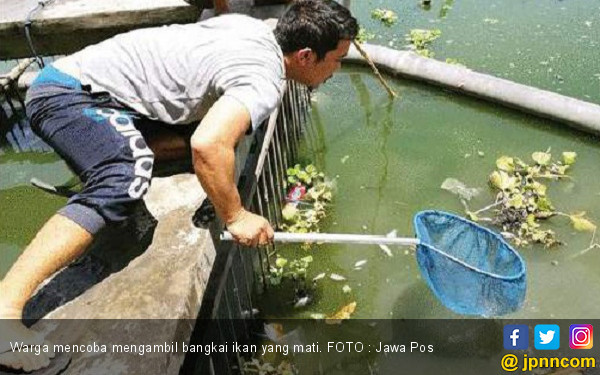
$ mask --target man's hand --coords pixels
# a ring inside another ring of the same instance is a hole
[[[274,234],[274,231],[269,223],[265,218],[242,209],[227,225],[227,228],[232,235],[235,241],[245,246],[252,247],[266,245],[272,242]]]

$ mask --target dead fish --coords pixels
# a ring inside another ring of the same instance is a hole
[[[311,300],[309,296],[306,296],[301,298],[295,303],[294,308],[298,308],[305,307],[310,301]]]
[[[381,248],[381,249],[387,256],[392,257],[393,255],[390,248],[386,245],[382,244],[378,246]],[[385,235],[388,238],[396,238],[397,236],[397,232],[395,229]]]
[[[311,280],[313,280],[315,282],[325,277],[326,275],[326,273],[321,273],[319,274]]]
[[[357,268],[361,267],[367,263],[367,260],[360,260],[355,263],[354,267]]]
[[[338,274],[333,273],[331,274],[330,275],[330,279],[334,280],[335,281],[344,281],[347,279],[343,276]]]

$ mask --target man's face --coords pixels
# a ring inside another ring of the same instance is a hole
[[[349,40],[340,40],[335,50],[328,51],[322,60],[317,61],[317,56],[315,52],[311,50],[307,51],[306,59],[307,59],[299,81],[314,89],[327,80],[332,77],[333,73],[341,67],[341,62],[348,52],[351,41]]]

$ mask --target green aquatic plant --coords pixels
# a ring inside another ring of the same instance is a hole
[[[375,34],[369,32],[362,26],[360,26],[359,29],[358,33],[355,39],[357,43],[364,43],[375,38]]]
[[[298,233],[318,232],[319,228],[319,223],[326,215],[326,208],[332,198],[333,182],[326,179],[324,174],[318,171],[314,165],[310,164],[303,168],[298,163],[295,167],[287,169],[287,181],[290,186],[287,202],[282,210],[283,223],[281,227],[284,231]]]
[[[301,183],[307,185],[313,185],[313,180],[319,178],[323,179],[325,175],[321,172],[318,172],[315,166],[311,164],[307,165],[304,169],[300,164],[296,164],[293,168],[288,168],[286,172],[287,174],[287,184],[294,184]]]
[[[542,181],[547,180],[563,180],[572,178],[566,174],[575,162],[577,156],[576,152],[563,152],[560,160],[553,160],[552,155],[549,150],[545,152],[535,152],[531,154],[532,163],[528,163],[516,157],[502,156],[496,160],[496,169],[489,175],[489,184],[496,193],[495,202],[477,211],[471,211],[463,198],[462,201],[465,206],[467,216],[474,221],[483,221],[490,222],[502,228],[501,234],[518,246],[522,246],[534,243],[543,244],[546,248],[561,244],[553,230],[542,228],[541,222],[556,216],[568,218],[575,230],[592,232],[596,231],[596,225],[585,216],[585,212],[579,212],[568,214],[561,212],[556,209],[548,196],[548,187]],[[489,210],[494,214],[489,218],[482,215]]]
[[[392,26],[397,22],[398,18],[395,12],[391,10],[378,8],[371,11],[371,18],[372,18],[381,22],[387,27],[391,27]]]
[[[456,65],[462,67],[466,67],[465,65],[461,63],[458,59],[454,58],[446,58],[445,62],[448,64],[452,65]]]
[[[441,36],[441,31],[438,29],[429,30],[427,29],[411,29],[406,39],[410,43],[415,52],[422,56],[430,58],[434,56],[434,53],[428,49],[429,46],[433,41]]]
[[[279,285],[284,279],[288,278],[292,280],[306,279],[306,274],[309,267],[313,260],[311,255],[289,261],[288,259],[278,256],[275,261],[275,264],[270,267],[268,277],[269,281],[271,285]]]

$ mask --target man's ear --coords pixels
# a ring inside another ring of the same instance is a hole
[[[302,65],[306,65],[312,61],[314,53],[311,48],[306,47],[297,51],[296,56],[298,60],[298,62]]]

